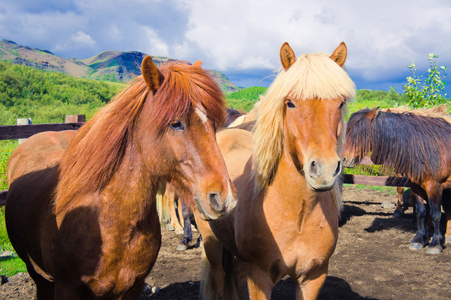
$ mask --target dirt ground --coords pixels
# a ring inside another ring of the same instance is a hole
[[[401,219],[392,217],[396,195],[367,189],[357,189],[353,186],[344,186],[344,206],[337,247],[334,254],[331,258],[328,277],[318,299],[347,299],[351,300],[370,299],[451,299],[451,248],[449,245],[440,255],[426,255],[426,248],[418,251],[409,250],[409,244],[415,232],[411,207]],[[202,249],[196,248],[182,252],[175,250],[181,237],[163,228],[163,242],[156,264],[146,281],[149,286],[144,290],[141,300],[174,299],[197,299],[199,286],[199,263]],[[7,278],[9,282],[0,286],[0,299],[34,299],[35,286],[26,273]],[[278,283],[273,290],[273,299],[294,299],[294,288],[291,280],[287,279]],[[387,206],[387,202],[393,204]]]

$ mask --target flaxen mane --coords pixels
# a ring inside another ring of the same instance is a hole
[[[254,159],[257,184],[257,189],[262,189],[266,187],[275,173],[277,164],[283,149],[284,101],[286,97],[290,97],[308,100],[318,99],[324,101],[341,97],[345,98],[350,102],[355,96],[355,85],[346,72],[326,54],[320,53],[315,53],[307,55],[302,55],[287,71],[282,70],[268,89],[265,96],[261,100],[260,110],[256,125],[254,138],[255,142],[254,153]],[[346,108],[341,111],[346,115]],[[344,141],[339,141],[340,148]],[[343,133],[339,136],[343,139],[344,135]]]
[[[82,127],[66,151],[60,166],[60,180],[56,191],[55,212],[59,212],[72,202],[76,197],[102,190],[108,183],[117,169],[120,165],[128,145],[132,142],[134,126],[147,102],[152,102],[154,111],[145,117],[149,119],[149,123],[162,131],[174,118],[186,116],[191,108],[198,107],[207,112],[207,117],[221,127],[225,120],[225,108],[223,95],[216,82],[199,67],[173,63],[160,68],[164,80],[154,95],[149,89],[142,76],[139,76],[135,79],[107,105]]]

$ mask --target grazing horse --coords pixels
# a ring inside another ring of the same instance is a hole
[[[273,286],[286,275],[290,276],[296,284],[297,299],[313,299],[317,297],[327,275],[329,259],[334,251],[338,235],[338,220],[342,199],[337,181],[342,169],[339,153],[343,140],[343,120],[346,108],[346,99],[351,100],[355,95],[355,85],[342,67],[347,57],[346,45],[342,42],[331,55],[316,53],[301,56],[297,60],[291,47],[286,43],[281,46],[280,55],[283,68],[267,91],[260,104],[259,113],[253,132],[232,128],[218,132],[217,139],[231,177],[237,190],[238,203],[234,210],[224,219],[207,223],[196,217],[199,230],[203,236],[204,248],[202,278],[202,296],[206,299],[247,298],[249,292],[250,299],[269,299]],[[235,289],[228,286],[236,282]]]
[[[425,228],[426,214],[427,210],[422,199],[426,200],[430,208],[430,215],[434,231],[427,253],[436,254],[442,251],[443,236],[440,230],[441,204],[443,204],[448,221],[445,243],[451,243],[451,200],[446,189],[451,189],[451,118],[443,114],[420,110],[393,109],[383,110],[376,108],[372,110],[366,108],[352,114],[348,122],[346,134],[346,144],[344,158],[344,163],[350,166],[359,162],[360,158],[371,152],[371,160],[376,164],[393,166],[397,173],[405,175],[410,181],[410,186],[413,192],[417,195],[416,200],[417,234],[412,240],[410,248],[414,250],[424,247],[429,241],[429,235]]]
[[[193,65],[172,63],[158,69],[149,55],[142,62],[142,76],[138,77],[77,132],[43,133],[33,136],[18,147],[11,156],[8,167],[9,188],[5,216],[9,237],[18,255],[26,264],[29,274],[36,283],[38,299],[138,299],[141,295],[145,279],[155,263],[161,243],[161,234],[155,199],[159,186],[170,180],[178,189],[191,191],[202,217],[208,220],[225,217],[236,204],[234,189],[215,139],[215,129],[225,121],[223,95],[215,82],[201,67],[200,62]]]

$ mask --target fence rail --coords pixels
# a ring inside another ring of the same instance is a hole
[[[66,117],[66,123],[48,124],[25,125],[5,126],[0,126],[0,140],[13,139],[20,139],[29,137],[40,132],[49,131],[78,130],[85,122],[85,118],[84,115],[71,115]],[[353,184],[384,186],[397,186],[408,187],[410,183],[406,177],[386,176],[353,175],[349,174],[345,174],[344,183]],[[7,191],[0,191],[0,207],[6,204]],[[361,164],[373,164],[370,159],[364,158],[361,162]]]

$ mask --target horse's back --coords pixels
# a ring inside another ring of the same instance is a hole
[[[36,134],[26,140],[15,149],[11,155],[8,163],[7,176],[9,185],[16,179],[22,175],[44,169],[55,165],[59,163],[65,150],[77,132],[72,130],[58,132],[50,131]]]
[[[252,155],[253,143],[252,139],[253,137],[252,133],[246,130],[240,129],[228,128],[217,133],[217,141],[222,154],[226,163],[230,178],[233,180],[239,176],[243,174],[246,163]]]

